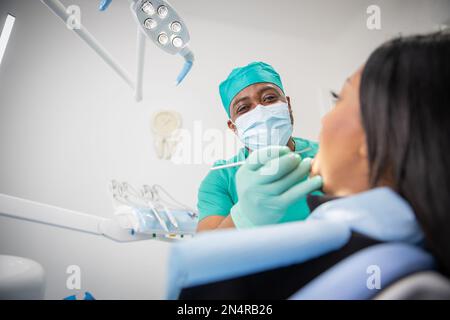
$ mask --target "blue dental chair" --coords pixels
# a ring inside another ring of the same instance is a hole
[[[212,295],[204,294],[198,299],[215,299],[217,295],[216,288],[220,291],[224,286],[214,287],[216,283],[227,283],[232,286],[236,285],[231,279],[261,274],[276,269],[288,270],[291,266],[315,260],[319,257],[341,250],[353,237],[350,231],[338,224],[319,223],[302,230],[303,225],[289,224],[281,226],[261,228],[243,233],[228,231],[221,231],[199,236],[184,243],[177,244],[171,249],[168,299],[186,298],[191,299],[189,295],[182,295],[186,291],[201,287],[209,291]],[[393,243],[370,243],[316,276],[288,298],[292,300],[325,299],[339,300],[388,299],[405,299],[417,297],[426,298],[450,298],[450,283],[435,271],[436,265],[433,257],[421,248],[409,244],[391,242]],[[417,285],[413,277],[423,272],[431,272],[439,286],[423,286],[423,276]],[[411,277],[409,288],[403,284],[400,289],[394,287]],[[270,283],[267,290],[277,290],[276,283]],[[378,284],[371,281],[378,276],[380,280]],[[320,234],[321,241],[317,242],[317,234]],[[384,296],[384,292],[394,291]],[[236,291],[241,289],[237,284]],[[410,295],[415,290],[416,294]]]
[[[424,271],[435,270],[435,265],[434,258],[428,253],[417,247],[399,243],[386,243],[373,246],[356,253],[336,265],[312,281],[296,293],[289,299],[296,300],[364,300],[371,299],[397,281],[416,273]],[[379,283],[375,284],[377,276],[379,279]]]

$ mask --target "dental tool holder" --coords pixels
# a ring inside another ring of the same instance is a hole
[[[172,211],[180,213],[176,216],[184,217],[184,220],[179,220],[179,223],[188,226],[188,230],[183,229],[183,225],[179,225],[177,229],[172,228],[165,230],[158,228],[149,233],[144,233],[130,232],[130,230],[122,227],[116,217],[110,218],[105,218],[95,215],[88,214],[45,204],[2,194],[0,194],[0,216],[42,224],[74,231],[102,236],[118,242],[130,242],[143,240],[154,239],[170,242],[185,236],[194,236],[197,220],[197,215],[194,211],[186,210]],[[152,198],[156,199],[153,191]]]
[[[139,189],[134,187],[126,182],[119,182],[112,180],[110,187],[117,220],[123,229],[128,229],[130,233],[170,235],[172,236],[179,235],[179,236],[192,235],[195,233],[198,220],[197,213],[192,209],[176,200],[162,187],[158,185],[144,185]],[[169,200],[162,198],[161,191]]]

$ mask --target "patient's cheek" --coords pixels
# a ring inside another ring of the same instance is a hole
[[[318,154],[312,161],[312,165],[310,175],[310,177],[314,177],[315,176],[320,175],[320,158]]]
[[[309,175],[311,177],[318,176],[322,176],[323,178],[323,168],[322,153],[320,149],[319,150],[319,151],[314,159],[312,160],[311,165],[311,171]]]
[[[331,193],[331,187],[329,184],[329,180],[327,175],[326,174],[326,169],[324,173],[323,166],[323,164],[322,155],[320,151],[319,152],[315,158],[313,159],[312,164],[311,170],[310,177],[312,177],[320,175],[323,179],[323,184],[322,191],[325,193]]]

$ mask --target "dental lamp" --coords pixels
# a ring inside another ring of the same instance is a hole
[[[150,39],[160,48],[164,51],[170,54],[180,54],[185,60],[185,64],[176,81],[177,86],[181,83],[192,67],[194,60],[194,56],[188,45],[190,39],[190,35],[185,23],[168,2],[164,0],[131,0],[131,11],[143,33]],[[100,6],[100,11],[105,11],[113,0],[103,0]]]
[[[143,75],[145,60],[146,39],[150,39],[158,47],[167,53],[174,55],[179,54],[184,58],[185,62],[182,70],[175,81],[177,86],[183,81],[192,68],[194,61],[194,55],[189,46],[190,38],[189,32],[185,23],[169,3],[165,0],[129,0],[131,12],[137,24],[137,61],[136,80],[134,81],[130,76],[99,43],[95,38],[80,22],[77,28],[71,29],[104,60],[135,92],[136,101],[142,101],[143,83]],[[70,11],[58,0],[41,0],[53,13],[66,23],[71,18]],[[99,9],[104,12],[107,9],[113,0],[102,0]]]

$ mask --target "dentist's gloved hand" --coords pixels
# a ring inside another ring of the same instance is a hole
[[[286,212],[288,208],[301,198],[314,191],[319,190],[322,186],[322,178],[319,176],[308,178],[311,168],[311,159],[309,158],[302,160],[300,156],[290,151],[289,147],[273,146],[255,151],[248,157],[245,164],[240,168],[236,174],[236,184],[239,202],[231,209],[231,216],[237,229],[273,224],[278,223]]]

